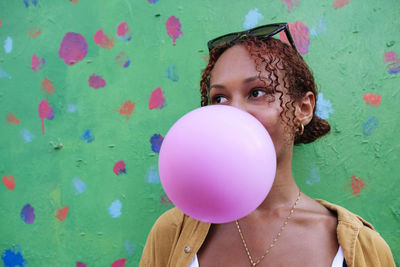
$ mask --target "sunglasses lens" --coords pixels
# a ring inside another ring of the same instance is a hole
[[[235,34],[231,34],[223,36],[220,37],[210,41],[208,43],[209,50],[213,49],[213,48],[218,46],[223,45],[230,42],[235,39],[238,35],[236,32]]]
[[[255,28],[248,33],[255,37],[262,36],[268,37],[276,33],[281,27],[281,25],[268,25],[263,27]]]

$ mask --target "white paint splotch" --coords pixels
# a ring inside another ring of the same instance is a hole
[[[121,210],[122,208],[122,204],[120,200],[118,199],[114,201],[113,201],[108,209],[109,214],[114,218],[117,218],[121,216],[122,214]]]
[[[332,115],[334,112],[331,102],[327,99],[325,99],[322,93],[319,93],[318,95],[317,102],[317,106],[316,115],[321,118],[325,120],[329,118],[331,113]]]
[[[4,44],[4,49],[7,54],[10,53],[11,53],[11,52],[13,48],[13,41],[11,37],[9,36],[8,36],[5,41]]]
[[[258,10],[258,8],[253,8],[255,9],[252,9],[246,14],[245,19],[243,24],[243,28],[247,30],[248,29],[255,27],[264,17]]]
[[[75,177],[72,182],[73,182],[74,187],[76,191],[76,194],[81,194],[85,191],[87,187],[85,183],[77,177]]]

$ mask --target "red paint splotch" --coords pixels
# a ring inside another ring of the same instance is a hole
[[[11,113],[9,113],[6,117],[6,121],[10,123],[19,124],[20,124],[20,120],[17,118]]]
[[[289,23],[289,29],[291,33],[294,42],[299,53],[303,55],[308,53],[308,47],[310,43],[309,35],[309,31],[308,26],[301,22],[302,21],[298,21],[294,23]],[[281,41],[287,43],[289,46],[289,42],[284,32],[280,32],[280,39]]]
[[[37,55],[35,53],[32,57],[31,62],[31,67],[34,72],[38,71],[38,70],[42,69],[45,63],[45,62],[44,58],[39,59]]]
[[[334,7],[332,8],[338,9],[343,7],[349,4],[351,0],[334,0],[334,2],[332,6]]]
[[[0,18],[0,26],[2,26],[2,20]]]
[[[111,266],[112,267],[125,267],[127,259],[123,258],[124,259],[119,259],[113,262]]]
[[[54,118],[54,113],[53,109],[49,104],[47,99],[45,99],[41,101],[38,107],[38,112],[42,122],[42,131],[43,135],[45,133],[44,124],[44,120],[45,118],[51,120]]]
[[[113,168],[113,172],[117,175],[119,175],[123,173],[126,174],[126,168],[125,164],[123,160],[121,160],[116,163],[115,164]]]
[[[167,34],[171,37],[173,41],[173,45],[176,45],[176,40],[179,36],[183,34],[183,33],[181,30],[181,25],[180,21],[177,17],[173,16],[170,16],[167,20],[165,24],[167,32]]]
[[[63,38],[60,45],[59,52],[59,57],[62,58],[67,65],[73,65],[84,59],[86,55],[88,50],[88,46],[84,36],[78,33],[71,32],[67,32]]]
[[[160,198],[160,203],[164,206],[168,206],[173,205],[172,201],[168,198],[168,196],[164,194],[164,196],[163,194]]]
[[[286,3],[288,7],[288,11],[291,12],[293,8],[293,6],[297,6],[299,5],[299,1],[297,0],[280,0],[278,1],[284,2]]]
[[[393,74],[400,73],[400,60],[396,52],[394,51],[386,51],[384,55],[384,63],[385,61],[388,65],[387,66],[389,74]]]
[[[56,212],[56,217],[60,222],[66,219],[68,212],[69,208],[70,207],[66,206],[60,209]]]
[[[93,73],[89,78],[89,86],[95,89],[101,88],[106,86],[106,81],[101,77],[103,76],[98,76]]]
[[[381,95],[377,94],[373,94],[372,92],[368,94],[364,94],[363,99],[364,100],[366,104],[373,106],[379,106],[381,102]]]
[[[76,267],[86,267],[87,266],[86,263],[80,262],[76,262]]]
[[[149,102],[149,109],[162,109],[165,105],[165,99],[163,95],[163,92],[160,87],[159,87],[152,91],[152,93]]]
[[[359,196],[360,192],[364,189],[365,185],[365,184],[362,178],[358,177],[355,177],[355,175],[352,175],[351,181],[352,193],[357,197]]]
[[[16,178],[15,178],[11,175],[7,175],[9,176],[3,176],[2,181],[5,186],[11,191],[15,188],[15,184]]]
[[[55,91],[51,81],[49,79],[45,78],[44,78],[41,83],[42,87],[42,90],[50,95],[52,95]]]
[[[117,28],[117,34],[121,39],[126,41],[130,41],[132,37],[132,33],[131,33],[130,29],[125,21],[121,23],[120,23]]]
[[[129,100],[125,102],[122,102],[122,106],[119,111],[121,115],[125,115],[127,120],[129,120],[130,116],[134,110],[135,106],[135,102],[133,102],[130,100]]]
[[[74,4],[78,2],[78,0],[69,0],[70,2]],[[85,265],[86,267],[86,264]]]
[[[33,38],[35,38],[41,33],[41,29],[36,27],[33,27],[29,29],[27,33],[27,35]]]
[[[97,31],[94,36],[94,40],[96,44],[100,45],[100,47],[107,49],[109,49],[113,47],[114,45],[114,40],[113,38],[109,38],[106,34],[105,35],[102,29],[101,29]]]

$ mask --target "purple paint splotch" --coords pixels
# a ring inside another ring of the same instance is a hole
[[[154,4],[158,2],[160,0],[148,0],[148,2]]]
[[[181,25],[180,21],[177,17],[173,16],[170,16],[167,20],[165,24],[167,32],[167,34],[171,37],[173,41],[173,45],[176,45],[176,40],[179,36],[183,34],[183,33],[181,30]]]
[[[20,215],[22,220],[26,223],[29,224],[33,224],[33,223],[35,219],[34,209],[30,204],[26,204],[21,211]]]
[[[39,0],[30,0],[32,1],[27,0],[23,0],[24,3],[26,8],[28,8],[30,4],[29,2],[31,2],[35,7],[37,5],[38,1]]]
[[[159,134],[154,134],[150,139],[151,147],[152,151],[156,153],[159,153],[162,143],[164,139],[164,137]]]
[[[101,88],[106,86],[106,81],[101,77],[103,76],[98,76],[93,73],[89,78],[89,86],[95,89]]]
[[[87,130],[82,134],[81,139],[86,142],[89,143],[90,143],[95,140],[94,134],[93,136],[90,129]]]
[[[176,66],[174,65],[170,66],[168,66],[167,71],[167,75],[168,79],[169,79],[174,82],[177,82],[179,79],[179,75],[178,77]]]
[[[297,0],[278,0],[281,2],[285,2],[287,4],[288,8],[288,12],[291,12],[293,8],[293,6],[297,6],[299,5],[299,1]]]
[[[23,257],[21,253],[20,249],[16,249],[14,248],[13,250],[9,249],[5,250],[2,254],[1,257],[3,261],[5,267],[18,267],[16,266],[22,267],[26,266],[27,262]]]
[[[400,73],[400,60],[396,52],[394,51],[389,51],[384,54],[384,62],[388,63],[387,64],[388,72],[389,74],[393,74]]]
[[[298,21],[294,23],[289,23],[289,29],[291,33],[292,37],[297,49],[300,54],[304,55],[308,53],[308,47],[310,43],[309,34],[309,30],[307,26],[303,22],[299,21]],[[287,43],[289,46],[289,42],[284,32],[280,32],[280,39],[281,41]]]
[[[59,57],[62,58],[67,65],[73,65],[84,59],[86,55],[88,50],[88,46],[86,41],[83,35],[79,34],[80,33],[67,32],[63,38],[60,45],[59,52]]]
[[[366,136],[370,136],[373,132],[379,125],[379,122],[377,118],[373,116],[371,116],[363,125],[363,134]]]

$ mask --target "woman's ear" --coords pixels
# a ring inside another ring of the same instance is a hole
[[[294,107],[295,105],[295,119],[299,124],[303,124],[305,126],[310,123],[313,117],[314,110],[315,104],[315,95],[310,91],[308,91],[302,98],[295,102]]]

